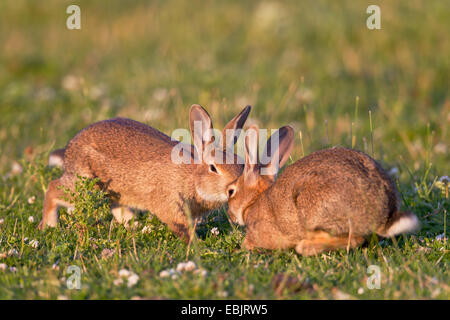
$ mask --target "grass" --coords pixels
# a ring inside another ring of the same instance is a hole
[[[219,298],[256,299],[354,298],[367,299],[449,299],[448,190],[438,179],[450,173],[449,143],[450,101],[448,94],[450,69],[448,31],[450,27],[449,4],[442,1],[380,2],[383,30],[370,31],[365,26],[367,2],[292,1],[275,2],[245,1],[127,1],[78,1],[82,14],[82,30],[70,31],[65,28],[65,8],[72,2],[52,0],[45,3],[17,0],[0,2],[0,40],[3,45],[0,54],[0,232],[0,288],[0,299],[73,299],[138,298],[215,299]],[[239,248],[246,230],[229,224],[225,208],[211,214],[197,229],[198,239],[189,248],[149,213],[140,213],[131,229],[112,224],[107,201],[84,181],[79,186],[89,196],[77,201],[78,207],[71,215],[62,210],[60,228],[41,232],[36,229],[41,216],[43,196],[49,181],[61,175],[60,170],[46,167],[46,156],[52,149],[64,146],[75,133],[92,122],[119,115],[142,121],[169,134],[176,128],[188,126],[188,107],[195,102],[204,105],[212,115],[215,126],[219,128],[247,103],[254,106],[248,122],[264,128],[276,128],[289,123],[298,133],[291,161],[322,148],[337,145],[357,148],[370,154],[392,173],[401,193],[402,208],[415,212],[423,224],[418,235],[380,241],[373,239],[366,247],[305,258],[292,251],[248,252]],[[175,277],[161,277],[160,273],[190,259],[208,273],[183,271]],[[65,282],[72,276],[66,270],[71,264],[81,268],[81,290],[69,290]],[[381,271],[380,289],[368,290],[369,265],[379,266]],[[139,275],[138,283],[129,286],[126,277],[120,285],[122,268]],[[215,226],[220,234],[212,234]],[[151,232],[142,232],[146,225]]]

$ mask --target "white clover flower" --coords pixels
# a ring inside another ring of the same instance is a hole
[[[105,259],[110,257],[114,255],[115,251],[115,249],[110,249],[106,248],[102,250],[101,254],[101,258]]]
[[[450,178],[447,176],[441,176],[438,181],[435,182],[435,186],[439,189],[444,192],[447,192],[448,188],[448,187],[450,184]]]
[[[119,276],[122,277],[128,277],[132,274],[131,273],[129,270],[125,269],[121,269],[118,273]]]
[[[197,266],[196,265],[193,261],[188,261],[185,266],[185,271],[191,271],[195,270]]]
[[[177,275],[177,271],[176,270],[172,268],[173,269],[164,270],[160,272],[159,276],[162,278],[172,277]]]
[[[170,274],[168,270],[165,270],[161,271],[159,275],[161,278],[165,278],[170,276]]]
[[[447,147],[445,143],[440,142],[438,143],[434,146],[434,151],[437,153],[446,153],[447,151]]]
[[[220,291],[218,294],[219,296],[224,298],[228,297],[228,292],[226,291]]]
[[[123,284],[123,280],[122,278],[118,278],[114,280],[113,283],[115,286],[119,286]]]
[[[202,276],[202,277],[206,277],[208,273],[207,270],[203,269],[198,269],[194,271],[194,274],[198,274]]]
[[[76,76],[72,75],[66,75],[62,80],[62,87],[68,91],[74,91],[79,89],[81,85],[81,79]]]
[[[34,223],[34,218],[35,217],[31,216],[28,218],[28,222],[33,223]]]
[[[0,220],[0,225],[4,223],[4,219],[2,217]]]
[[[13,162],[11,169],[11,170],[10,174],[13,175],[21,174],[23,172],[23,168],[22,167],[19,163],[15,162]]]
[[[59,266],[55,263],[52,265],[52,269],[55,270],[59,270]]]
[[[4,263],[1,263],[0,266],[0,270],[4,271],[5,270],[9,267]]]
[[[10,271],[15,273],[16,271],[17,273],[17,268],[13,266],[9,268]]]
[[[134,286],[139,280],[139,276],[137,274],[133,273],[128,277],[127,287],[129,288]]]
[[[180,272],[184,271],[186,263],[182,262],[178,264],[176,268],[176,271]]]
[[[15,249],[10,249],[8,252],[8,256],[16,255],[16,256],[18,255],[18,251]]]
[[[133,272],[130,271],[126,269],[122,269],[118,272],[119,278],[114,280],[113,283],[117,286],[123,284],[123,278],[127,278],[127,286],[130,287],[134,286],[139,280],[139,276]]]
[[[39,244],[40,243],[36,240],[31,240],[29,244],[32,248],[38,248]]]
[[[431,298],[435,299],[441,292],[441,289],[439,288],[434,289],[431,293]]]
[[[28,198],[27,202],[30,204],[34,204],[35,202],[36,197],[35,196],[31,196],[33,197]]]
[[[211,233],[212,235],[217,236],[219,235],[219,229],[216,227],[215,227],[211,229]]]
[[[361,287],[360,287],[357,292],[359,295],[363,294],[364,293],[364,289]]]
[[[152,230],[151,227],[147,226],[144,226],[141,231],[143,234],[147,234],[151,233]]]
[[[180,272],[187,271],[192,271],[196,269],[196,265],[193,261],[190,261],[186,262],[182,262],[177,265],[176,271]]]
[[[133,228],[136,229],[140,227],[141,226],[140,222],[136,221],[133,223]]]
[[[394,167],[390,169],[388,173],[389,175],[394,176],[398,175],[399,171],[400,170],[396,167]]]
[[[286,16],[286,11],[285,7],[281,4],[275,1],[265,1],[260,3],[255,9],[253,13],[252,20],[252,27],[256,30],[260,32],[264,32],[270,31],[274,29],[283,22]]]
[[[336,288],[334,288],[333,287],[332,292],[334,296],[334,299],[339,300],[349,300],[353,297],[352,296]]]

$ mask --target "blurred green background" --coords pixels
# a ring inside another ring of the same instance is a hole
[[[431,172],[436,175],[448,174],[450,159],[448,129],[450,121],[449,77],[450,71],[450,1],[375,1],[381,8],[381,30],[370,30],[366,27],[367,5],[376,3],[363,1],[131,1],[49,1],[2,0],[0,7],[0,172],[9,172],[12,161],[64,146],[75,133],[94,121],[116,116],[130,117],[156,127],[168,134],[175,128],[188,126],[188,109],[192,103],[201,103],[211,114],[218,129],[247,103],[254,106],[249,123],[256,123],[265,128],[277,128],[286,124],[292,124],[298,133],[293,159],[318,149],[334,145],[353,146],[367,152],[390,166],[398,166],[402,176],[408,179],[407,171],[422,172],[432,163]],[[66,9],[72,3],[81,7],[81,30],[68,30]],[[370,130],[369,109],[372,113],[373,131]]]

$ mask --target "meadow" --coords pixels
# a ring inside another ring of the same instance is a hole
[[[369,30],[366,25],[368,1],[198,1],[171,0],[167,1],[76,1],[81,9],[81,30],[68,30],[66,8],[72,1],[50,0],[44,1],[2,0],[0,7],[0,299],[450,299],[448,226],[450,158],[449,154],[450,88],[450,2],[436,0],[376,1],[381,9],[381,30]],[[246,124],[257,124],[262,128],[275,129],[288,124],[296,130],[296,140],[289,164],[316,150],[338,145],[363,150],[381,163],[400,189],[402,208],[416,213],[423,226],[417,234],[382,240],[374,238],[364,247],[307,257],[298,256],[294,250],[248,252],[240,248],[246,229],[229,223],[226,206],[205,218],[196,228],[197,238],[188,246],[172,234],[157,218],[146,212],[140,212],[130,228],[115,224],[108,212],[108,202],[101,191],[93,189],[91,181],[80,181],[75,213],[60,210],[60,228],[42,231],[36,230],[41,217],[43,198],[49,182],[61,175],[61,169],[47,167],[47,156],[53,149],[63,147],[79,130],[96,121],[117,116],[129,117],[155,127],[169,135],[175,128],[188,128],[188,110],[194,102],[203,105],[211,115],[216,128],[220,128],[248,103],[254,107]],[[77,266],[81,272],[80,289],[70,289],[67,282],[73,274],[69,266]],[[372,264],[381,270],[379,289],[369,289]]]

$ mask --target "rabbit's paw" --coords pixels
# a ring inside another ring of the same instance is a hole
[[[296,245],[295,249],[297,253],[303,256],[311,256],[316,255],[322,251],[323,251],[323,248],[322,248],[316,244],[309,240],[302,240]]]

